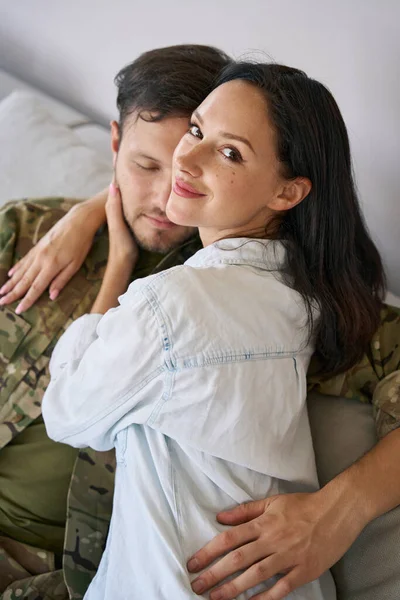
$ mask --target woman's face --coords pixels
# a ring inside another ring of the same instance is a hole
[[[295,183],[282,178],[275,150],[276,143],[275,134],[268,116],[268,108],[262,92],[246,81],[236,80],[224,84],[213,91],[193,114],[189,131],[185,134],[174,152],[173,171],[173,188],[166,207],[166,213],[169,219],[178,224],[199,228],[203,244],[207,245],[224,237],[264,237],[266,226],[277,211],[288,210]]]

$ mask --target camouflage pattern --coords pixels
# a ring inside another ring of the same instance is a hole
[[[99,291],[107,260],[108,246],[107,236],[99,236],[95,241],[92,249],[84,265],[68,284],[68,289],[54,302],[50,301],[47,294],[43,295],[33,307],[20,316],[15,314],[16,303],[7,307],[2,307],[0,313],[0,448],[4,447],[14,437],[33,422],[41,413],[41,404],[43,393],[49,383],[48,364],[53,349],[58,339],[75,317],[83,315],[93,303]],[[7,279],[7,272],[72,206],[75,202],[58,199],[8,204],[0,213],[0,287]]]
[[[28,598],[34,600],[39,598],[57,600],[64,600],[67,596],[62,570],[56,572],[53,553],[19,543],[4,537],[0,537],[0,591],[4,591],[2,600],[17,600],[17,598]]]
[[[324,394],[340,397],[353,398],[365,403],[372,403],[374,407],[378,437],[381,438],[400,426],[400,308],[384,305],[381,312],[381,325],[375,334],[370,344],[369,350],[360,362],[347,372],[325,381],[321,381],[316,377],[309,376],[309,388]]]
[[[111,515],[116,464],[113,451],[101,453],[86,449],[80,451],[73,471],[68,498],[66,530],[62,570],[56,568],[55,555],[0,537],[0,600],[15,600],[22,598],[37,600],[53,600],[82,599],[97,570],[106,542]],[[96,238],[91,251],[83,266],[56,301],[51,303],[45,293],[36,304],[21,316],[14,315],[16,305],[0,309],[0,448],[5,446],[9,441],[40,415],[43,392],[49,381],[48,364],[51,353],[59,337],[74,319],[89,311],[99,291],[108,255],[107,231],[102,231]],[[361,402],[372,402],[375,407],[377,427],[381,437],[400,424],[400,310],[385,306],[382,311],[382,324],[371,343],[370,350],[359,364],[346,373],[326,381],[310,376],[308,387],[333,396],[357,397]],[[11,203],[0,211],[0,287],[7,279],[7,273],[11,266],[28,251],[75,202],[62,199],[48,199],[21,203]],[[164,258],[154,271],[159,271],[182,263],[201,247],[197,238],[188,242]]]
[[[53,350],[60,336],[75,319],[88,312],[98,294],[108,258],[108,232],[104,227],[95,238],[92,248],[83,266],[71,280],[56,301],[50,301],[46,293],[27,311],[20,316],[15,314],[16,303],[7,307],[0,307],[0,449],[7,445],[11,440],[40,416],[43,393],[49,382],[48,364]],[[72,575],[68,585],[71,598],[81,598],[98,565],[105,543],[111,512],[115,463],[113,453],[98,453],[89,450],[80,453],[71,482],[69,497],[68,518],[69,531],[73,532],[64,556],[67,572]],[[58,198],[8,203],[0,212],[0,287],[6,282],[9,269],[32,248],[55,223],[78,201]],[[16,580],[5,591],[0,587],[1,598],[34,598],[40,600],[51,598],[59,600],[68,598],[62,571],[54,571],[55,557],[51,552],[41,551],[36,556],[35,568],[26,569],[26,557],[33,554],[26,544],[13,542],[13,553],[0,549],[0,580]],[[195,237],[165,256],[153,272],[163,270],[182,263],[201,247],[199,238]],[[90,475],[91,481],[86,480],[81,467],[95,464]],[[88,530],[80,530],[81,514]],[[43,564],[39,569],[37,563],[41,556]],[[13,587],[13,595],[8,595]]]

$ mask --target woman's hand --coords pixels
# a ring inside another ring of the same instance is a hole
[[[92,308],[91,313],[104,314],[108,310],[118,305],[118,297],[126,291],[135,266],[138,258],[138,247],[133,237],[131,232],[124,219],[122,203],[119,191],[114,182],[110,185],[109,193],[106,205],[106,211],[109,235],[109,255],[106,270],[100,291]]]
[[[119,189],[114,181],[110,184],[107,201],[105,206],[109,236],[109,254],[107,270],[109,266],[119,266],[126,264],[130,274],[138,259],[138,247],[129,228],[124,219],[122,201]]]
[[[200,594],[219,584],[227,577],[244,570],[233,579],[210,592],[210,600],[232,600],[241,593],[278,574],[282,576],[271,589],[254,597],[258,600],[281,600],[297,588],[319,577],[341,558],[360,533],[366,524],[361,512],[354,504],[337,508],[338,497],[331,498],[325,488],[315,493],[280,495],[242,505],[232,510],[221,513],[216,517],[221,523],[237,526],[220,534],[192,557],[188,563],[189,572],[198,572],[219,558],[221,559],[192,582],[193,591]]]
[[[108,192],[104,191],[87,201],[77,204],[59,221],[45,235],[8,273],[10,278],[0,290],[1,298],[0,305],[6,305],[23,298],[16,310],[18,314],[30,308],[48,287],[51,300],[55,300],[64,287],[82,265],[91,247],[96,232],[105,219],[104,208]]]

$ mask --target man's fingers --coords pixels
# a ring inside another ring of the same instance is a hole
[[[49,289],[49,295],[51,300],[55,300],[58,296],[61,291],[74,275],[77,271],[79,267],[77,267],[74,263],[70,263],[66,268],[62,270],[59,274],[52,282]]]
[[[204,572],[196,579],[192,583],[193,590],[197,593],[202,593],[220,583],[230,576],[258,562],[260,559],[265,557],[265,548],[255,541],[231,552],[216,563],[211,568]],[[235,598],[239,592],[239,587],[233,586],[233,582],[230,582],[217,589],[224,594],[221,598]],[[237,581],[241,581],[240,577],[233,581]],[[243,585],[245,584],[245,580],[243,580]]]
[[[236,525],[245,523],[260,516],[265,510],[266,500],[260,500],[258,501],[250,502],[239,505],[233,509],[218,513],[217,518],[219,522],[228,525]]]
[[[301,577],[301,570],[299,566],[293,569],[286,575],[282,578],[269,590],[251,597],[251,600],[284,600],[292,592],[299,587],[306,584],[308,581]]]
[[[279,555],[275,554],[257,562],[236,578],[217,588],[210,593],[210,600],[234,600],[240,594],[266,581],[284,569],[284,563]]]
[[[253,541],[259,537],[259,528],[257,522],[253,521],[252,522],[244,524],[228,530],[218,535],[209,542],[188,561],[187,567],[190,572],[196,572],[206,567],[217,558],[238,547]]]

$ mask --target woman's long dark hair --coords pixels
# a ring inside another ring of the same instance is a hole
[[[303,71],[276,64],[256,64],[240,62],[228,66],[219,77],[216,86],[237,79],[248,80],[264,92],[268,107],[268,114],[276,131],[277,143],[277,156],[282,165],[282,174],[289,179],[301,176],[309,178],[312,183],[312,191],[300,204],[285,213],[278,225],[278,236],[287,247],[287,281],[303,298],[306,304],[311,329],[316,333],[316,349],[321,375],[331,376],[349,369],[361,359],[380,323],[380,312],[385,286],[385,274],[380,256],[368,232],[360,209],[353,178],[348,133],[339,109],[331,93],[320,83],[310,78]],[[320,312],[318,322],[314,323],[312,308],[316,303]]]

